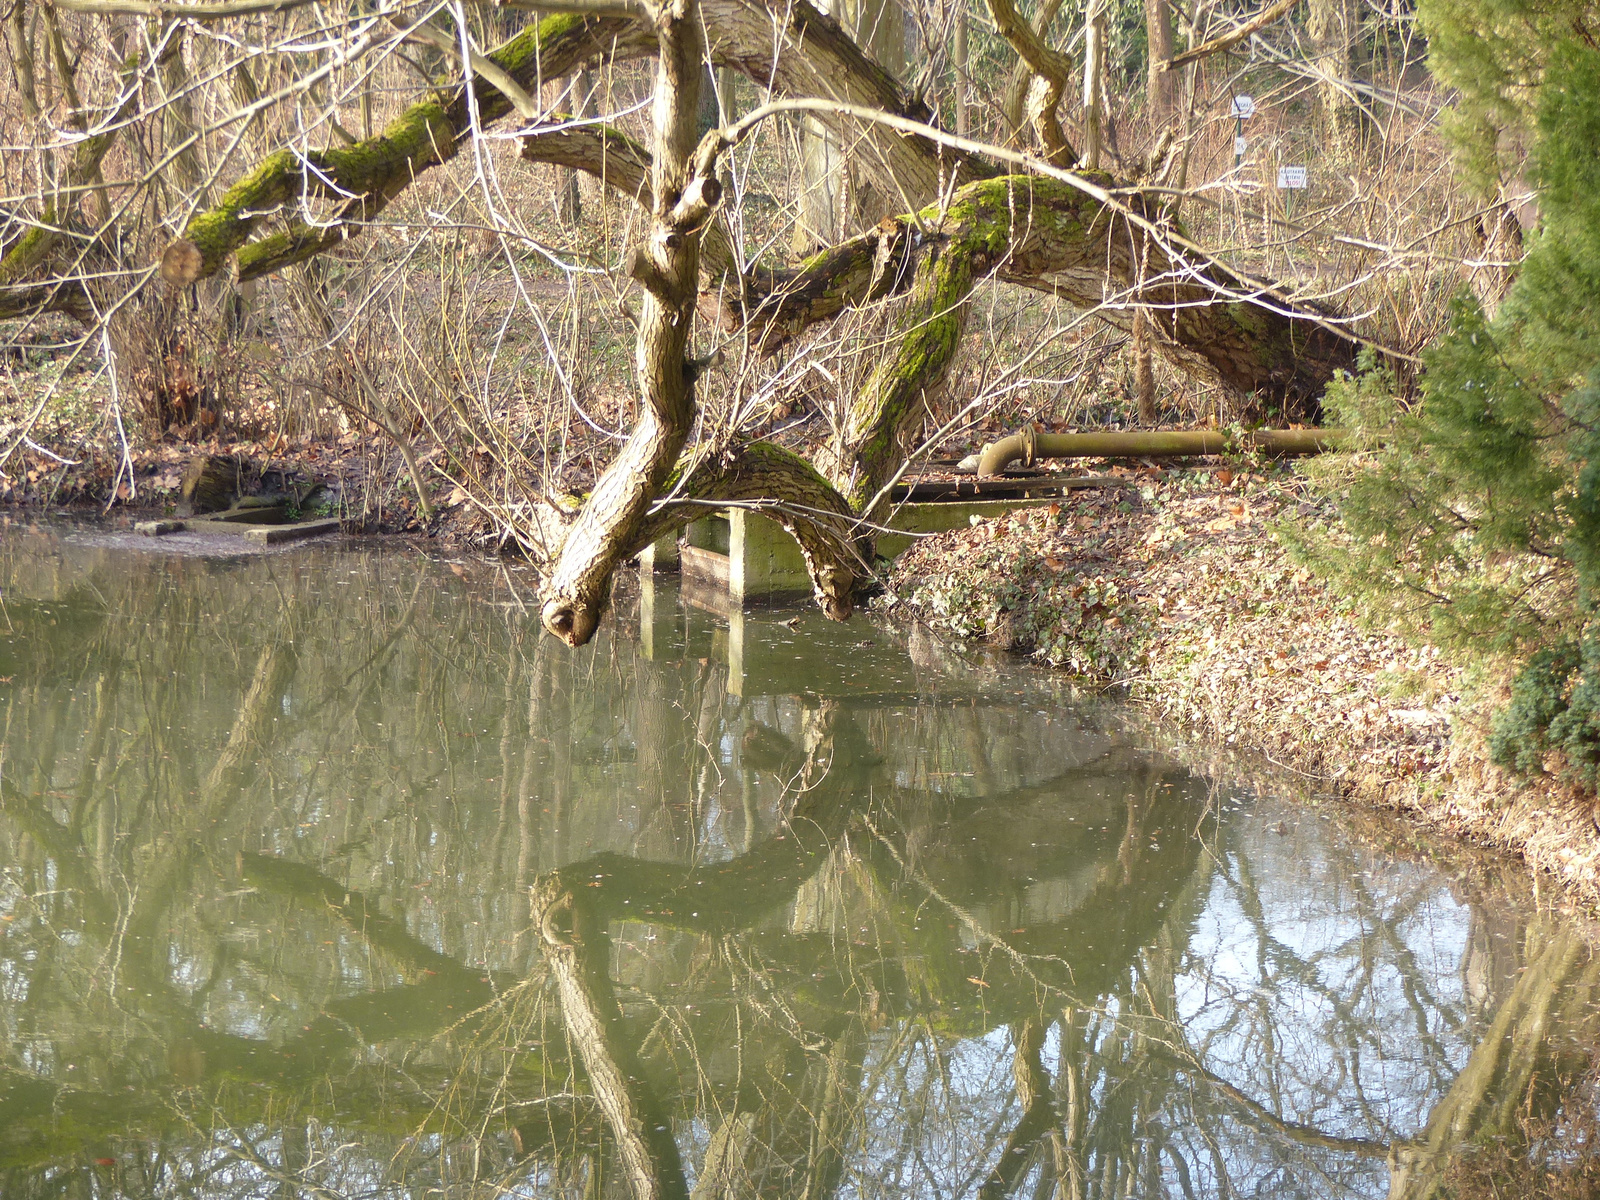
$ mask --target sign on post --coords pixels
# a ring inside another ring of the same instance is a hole
[[[1248,95],[1236,95],[1232,101],[1232,115],[1240,121],[1254,116],[1255,108],[1253,97]]]
[[[1308,174],[1306,166],[1280,166],[1277,172],[1277,187],[1281,190],[1291,190],[1306,189],[1308,180]]]
[[[1247,148],[1247,139],[1243,136],[1237,136],[1234,140],[1234,151],[1236,159],[1242,159],[1246,152]]]

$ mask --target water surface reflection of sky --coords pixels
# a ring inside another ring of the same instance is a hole
[[[1060,679],[969,661],[924,633],[769,610],[720,616],[682,604],[669,584],[621,598],[612,632],[575,654],[538,631],[529,572],[456,573],[408,548],[323,548],[219,560],[104,535],[8,525],[0,551],[0,1195],[584,1196],[1383,1196],[1429,1197],[1448,1164],[1440,1129],[1491,1131],[1503,1094],[1544,1096],[1557,1056],[1539,1050],[1473,1069],[1543,1018],[1583,1020],[1594,968],[1573,927],[1519,907],[1488,875],[1388,857],[1319,808],[1218,788],[1130,739],[1112,712],[1083,707]]]

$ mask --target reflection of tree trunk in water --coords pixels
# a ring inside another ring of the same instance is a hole
[[[526,734],[522,771],[517,787],[518,848],[515,875],[516,887],[520,893],[531,887],[537,868],[541,799],[538,786],[540,778],[550,778],[548,738],[542,740],[538,732],[545,724],[543,715],[547,708],[547,684],[551,655],[536,651],[532,670],[528,672],[528,700],[526,714]],[[518,928],[519,935],[531,929],[531,922]]]
[[[1489,1023],[1514,986],[1519,973],[1524,919],[1486,889],[1472,888],[1457,898],[1465,901],[1470,917],[1469,931],[1461,967],[1463,990],[1473,1018]]]
[[[853,1122],[859,1118],[859,1093],[867,1044],[865,1032],[853,1021],[833,1043],[826,1057],[818,1060],[814,1055],[808,1081],[811,1085],[808,1109],[815,1117],[803,1184],[797,1195],[805,1200],[825,1200],[837,1192],[842,1178]]]
[[[751,1089],[761,1104],[726,1116],[711,1139],[694,1192],[694,1200],[739,1200],[753,1196],[780,1196],[790,1200],[826,1200],[838,1193],[849,1151],[855,1146],[865,1059],[869,1044],[865,1029],[854,1019],[845,1022],[824,1052],[792,1043],[792,1051],[767,1064],[765,1080]],[[786,1081],[799,1078],[796,1087]]]
[[[550,665],[545,701],[548,711],[563,713],[565,719],[552,726],[554,733],[550,740],[550,772],[551,790],[548,801],[551,856],[557,863],[568,860],[573,839],[573,819],[571,790],[573,741],[570,735],[576,720],[577,689],[572,685],[573,666],[571,656],[552,654],[541,641],[541,654]]]
[[[989,797],[996,794],[998,787],[994,771],[988,753],[988,740],[981,726],[976,706],[967,706],[956,709],[952,716],[961,724],[963,747],[968,753],[974,774],[975,794],[979,797]]]
[[[286,619],[281,641],[268,644],[262,651],[246,695],[240,703],[229,738],[218,759],[202,783],[191,826],[196,833],[210,828],[230,805],[237,803],[257,758],[257,752],[269,726],[281,710],[281,701],[295,670],[296,655]],[[199,844],[175,831],[158,841],[157,858],[144,870],[137,902],[126,924],[128,937],[147,936],[160,915],[164,912]]]
[[[676,806],[687,798],[690,790],[690,753],[695,741],[685,713],[689,690],[683,677],[684,665],[641,662],[633,700],[633,726],[637,731],[637,788],[643,829],[664,822],[662,845],[672,844],[682,831],[674,827]]]
[[[610,942],[603,920],[596,919],[556,874],[537,881],[532,889],[531,912],[544,958],[556,982],[566,1029],[582,1060],[591,1087],[615,1141],[617,1154],[634,1200],[686,1200],[689,1194],[681,1161],[667,1117],[644,1078],[623,1030],[622,1015],[609,976]]]
[[[1086,1014],[1076,1006],[1064,1009],[1060,1023],[1060,1070],[1064,1085],[1063,1133],[1056,1138],[1056,1175],[1064,1190],[1064,1200],[1082,1200],[1087,1191],[1087,1154],[1088,1116],[1091,1097],[1087,1074],[1087,1048],[1084,1036]]]
[[[702,823],[710,813],[711,805],[708,801],[720,783],[719,736],[724,696],[728,679],[727,669],[718,664],[707,663],[707,679],[700,691],[700,705],[695,728],[695,743],[700,761],[691,798],[690,823],[687,832],[694,853],[704,841]]]
[[[756,1190],[751,1186],[752,1172],[748,1157],[757,1143],[754,1111],[733,1112],[724,1118],[711,1137],[693,1193],[693,1200],[720,1200],[748,1195]]]
[[[979,1192],[980,1200],[999,1200],[1008,1195],[1016,1185],[1038,1142],[1055,1123],[1055,1110],[1051,1096],[1051,1084],[1040,1057],[1044,1039],[1044,1024],[1039,1018],[1031,1017],[1014,1027],[1015,1049],[1013,1071],[1018,1101],[1023,1107],[1023,1115],[1008,1137],[1000,1157]]]
[[[280,1180],[276,1193],[278,1200],[299,1200],[302,1195],[302,1178],[310,1164],[310,1140],[307,1127],[303,1120],[289,1120],[283,1127],[281,1133],[281,1155],[284,1178]],[[314,1189],[311,1194],[316,1195],[321,1189]]]
[[[1586,1065],[1597,1029],[1594,1007],[1600,985],[1600,964],[1578,930],[1536,922],[1528,931],[1527,940],[1540,942],[1485,1035],[1449,1091],[1433,1108],[1424,1132],[1410,1144],[1396,1144],[1391,1155],[1391,1200],[1428,1200],[1440,1194],[1446,1170],[1462,1144],[1492,1139],[1518,1140],[1522,1120],[1547,1118],[1556,1110],[1573,1071]]]

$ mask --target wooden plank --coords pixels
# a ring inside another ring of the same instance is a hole
[[[342,526],[339,518],[327,518],[284,525],[263,526],[246,530],[243,536],[255,544],[270,545],[338,532]]]

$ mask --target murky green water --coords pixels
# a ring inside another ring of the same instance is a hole
[[[717,619],[661,589],[590,650],[574,654],[538,632],[526,575],[458,573],[409,549],[310,548],[235,561],[133,548],[97,534],[7,525],[0,542],[0,1196],[388,1197],[597,1196],[948,1197],[1430,1196],[1457,1142],[1510,1131],[1515,1114],[1552,1111],[1589,1035],[1597,971],[1580,930],[1511,902],[1487,873],[1389,857],[1314,809],[1215,789],[1076,710],[1048,678],[967,667],[928,638],[786,611]]]

